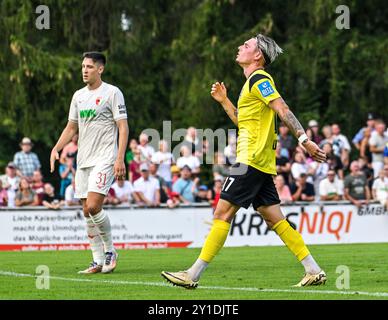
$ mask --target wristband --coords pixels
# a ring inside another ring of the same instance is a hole
[[[302,144],[308,140],[308,137],[305,133],[301,135],[298,139],[299,143],[303,143]]]

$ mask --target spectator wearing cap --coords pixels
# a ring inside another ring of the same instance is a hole
[[[180,170],[176,165],[172,165],[171,167],[172,181],[172,186],[173,186],[175,182],[179,179],[180,175]]]
[[[33,206],[38,205],[39,201],[37,196],[34,191],[33,191],[27,178],[23,177],[20,181],[19,183],[19,187],[15,197],[15,204],[17,207],[26,206]]]
[[[0,179],[2,182],[3,188],[7,190],[8,203],[8,207],[14,207],[15,205],[15,199],[16,193],[18,189],[20,181],[20,177],[16,175],[16,166],[13,162],[9,162],[5,170],[5,174],[1,176],[0,175]]]
[[[313,119],[308,122],[308,127],[311,131],[311,140],[315,142],[318,146],[320,144],[323,139],[323,138],[319,133],[319,125],[317,121]]]
[[[187,146],[183,145],[180,150],[182,156],[177,159],[177,166],[181,169],[185,166],[186,166],[190,167],[192,175],[193,174],[199,174],[200,170],[200,163],[198,158],[192,154],[190,150]]]
[[[290,189],[292,196],[293,201],[314,201],[315,199],[315,193],[313,184],[307,182],[307,176],[305,173],[301,173],[303,174],[300,174],[299,178],[297,178],[295,183],[291,184]]]
[[[333,141],[333,145],[338,145],[338,153],[339,154],[335,154],[340,157],[343,165],[346,169],[348,167],[349,163],[349,155],[351,151],[351,147],[347,138],[345,135],[341,134],[341,130],[339,125],[337,123],[333,123],[331,127],[332,127]],[[333,151],[336,153],[335,150]]]
[[[144,206],[145,205],[149,207],[154,206],[160,206],[160,192],[159,181],[150,175],[148,163],[143,163],[140,165],[141,177],[135,181],[134,186],[134,191],[135,199],[136,203],[140,206]]]
[[[282,122],[279,127],[279,131],[278,140],[280,143],[282,147],[281,151],[281,155],[290,159],[294,152],[296,145],[294,140],[290,134],[289,133],[289,128],[285,125]]]
[[[175,192],[179,193],[181,202],[188,204],[190,203],[194,203],[195,201],[195,196],[197,192],[196,184],[192,179],[192,173],[191,168],[187,165],[186,165],[182,167],[181,172],[180,178],[174,183],[173,188],[173,192]],[[197,179],[196,182],[198,181]]]
[[[351,202],[359,208],[364,204],[368,204],[371,197],[369,188],[367,184],[367,180],[364,174],[360,170],[358,161],[353,161],[350,166],[350,171],[351,171],[349,175],[345,177],[344,184],[344,193],[345,199]]]
[[[152,157],[152,156],[155,152],[155,149],[150,145],[149,144],[149,136],[145,133],[141,133],[139,137],[139,142],[138,149],[140,150],[141,154],[141,161],[150,161]]]
[[[38,157],[35,153],[31,151],[33,146],[31,141],[29,137],[24,137],[20,143],[21,151],[17,152],[14,156],[14,162],[18,170],[20,175],[26,177],[30,182],[34,171],[40,169],[41,165]]]
[[[375,117],[372,113],[368,113],[367,118],[366,127],[361,128],[352,139],[352,143],[354,144],[357,149],[361,151],[361,143],[365,136],[365,130],[368,129],[370,135],[374,130],[375,126]]]
[[[319,189],[320,200],[325,201],[337,201],[342,200],[344,191],[344,185],[342,180],[338,179],[334,170],[330,169],[327,174],[327,177],[320,182]]]
[[[384,149],[388,141],[388,137],[385,131],[386,127],[385,123],[381,120],[376,120],[375,125],[375,131],[371,135],[369,142],[370,150],[372,154],[372,166],[374,173],[374,177],[376,178],[382,169],[384,165]]]

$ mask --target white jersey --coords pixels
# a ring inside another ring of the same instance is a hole
[[[122,119],[127,119],[127,113],[123,95],[119,88],[104,82],[96,89],[90,90],[86,87],[79,90],[74,93],[70,107],[69,120],[78,124],[79,132],[77,162],[77,168],[86,168],[95,166],[98,163],[109,164],[113,165],[116,159],[118,149],[117,142],[118,128],[115,122]]]

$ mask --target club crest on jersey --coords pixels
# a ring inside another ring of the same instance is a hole
[[[275,92],[273,88],[268,80],[266,80],[258,85],[258,88],[261,93],[263,97],[266,97],[274,93]]]
[[[99,96],[96,100],[96,105],[98,106],[100,103],[102,98],[100,97]]]

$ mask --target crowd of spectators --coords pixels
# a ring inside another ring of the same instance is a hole
[[[327,162],[321,163],[314,161],[290,133],[286,126],[280,124],[276,154],[277,175],[274,179],[282,204],[297,201],[333,201],[348,200],[358,207],[372,200],[378,201],[387,208],[388,201],[388,133],[384,121],[368,114],[366,125],[357,132],[351,141],[341,133],[340,124],[325,125],[321,128],[316,120],[309,120],[306,134],[324,150],[327,156]],[[230,167],[236,162],[236,153],[237,139],[235,134],[229,134],[226,148],[214,152],[213,160],[208,163],[209,143],[205,140],[198,139],[197,128],[189,127],[183,142],[179,145],[179,155],[175,157],[167,141],[161,140],[156,151],[150,144],[148,134],[142,133],[138,139],[131,139],[126,153],[127,179],[114,182],[105,200],[105,204],[116,205],[126,205],[135,204],[139,206],[154,207],[164,204],[171,208],[184,204],[199,203],[209,204],[214,208],[219,200],[224,180],[228,176]],[[9,206],[42,205],[51,209],[81,204],[74,197],[77,149],[77,135],[63,150],[60,157],[59,170],[60,182],[58,193],[42,176],[39,158],[32,150],[33,144],[28,137],[23,138],[20,144],[21,149],[7,165],[4,175],[0,176],[0,206]]]

